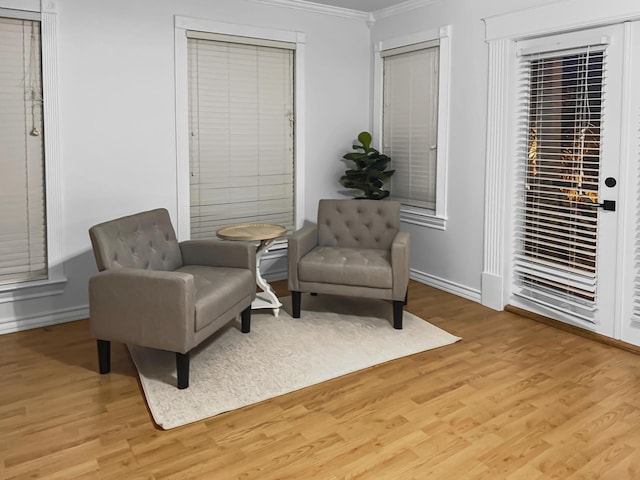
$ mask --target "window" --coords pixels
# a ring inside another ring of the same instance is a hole
[[[259,40],[250,38],[188,31],[189,122],[190,220],[191,238],[212,238],[221,226],[239,223],[277,223],[294,230],[294,59],[295,43]]]
[[[604,46],[579,48],[569,52],[538,53],[522,57],[523,78],[529,79],[522,94],[522,123],[527,133],[523,140],[517,172],[520,190],[515,208],[516,230],[516,249],[514,263],[517,289],[516,294],[552,308],[571,309],[574,315],[590,321],[596,304],[598,214],[597,210],[601,163],[600,145],[605,67]]]
[[[450,44],[451,27],[447,25],[436,32],[427,32],[378,43],[376,47],[379,54],[375,56],[374,117],[374,136],[381,139],[381,151],[391,157],[391,167],[396,171],[390,181],[391,198],[402,202],[401,218],[404,222],[441,229],[446,228],[446,180],[447,174]]]
[[[41,65],[40,21],[30,19],[0,17],[0,136],[2,173],[0,180],[0,285],[14,284],[48,278],[44,159],[43,95]]]
[[[437,120],[439,47],[436,40],[435,44],[422,44],[382,52],[384,65],[383,110],[383,140],[384,152],[391,157],[394,174],[391,179],[391,188],[392,196],[404,204],[419,206],[435,211],[436,201]]]

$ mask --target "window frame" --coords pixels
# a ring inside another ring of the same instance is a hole
[[[0,303],[4,303],[30,299],[46,296],[62,294],[66,280],[63,267],[62,196],[59,114],[58,50],[57,45],[58,31],[57,4],[53,1],[42,2],[35,0],[22,1],[8,0],[0,0],[0,15],[12,18],[25,18],[32,19],[39,15],[41,34],[42,83],[44,103],[43,105],[45,184],[45,214],[47,234],[47,279],[9,284],[0,286]]]
[[[190,193],[189,170],[189,134],[188,71],[187,30],[193,30],[203,32],[293,43],[297,44],[294,55],[294,110],[295,114],[294,135],[294,202],[295,227],[299,229],[303,225],[305,211],[304,192],[305,113],[303,100],[305,95],[304,71],[305,67],[305,35],[301,32],[265,28],[179,16],[175,16],[175,68],[176,90],[176,142],[177,156],[176,167],[177,189],[177,236],[180,241],[190,239]]]
[[[438,111],[437,116],[438,122],[436,166],[436,206],[435,211],[427,208],[405,204],[401,204],[401,221],[407,223],[446,231],[447,215],[447,174],[449,150],[450,81],[451,50],[450,45],[452,25],[447,25],[440,28],[377,42],[374,46],[374,72],[373,131],[376,148],[382,151],[384,75],[384,60],[382,56],[383,51],[404,47],[411,45],[439,40],[439,72]],[[393,191],[390,196],[393,200]]]

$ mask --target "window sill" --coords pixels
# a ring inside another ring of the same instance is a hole
[[[64,278],[43,280],[30,282],[19,283],[0,286],[0,304],[5,303],[31,299],[62,294],[66,283],[68,279]]]
[[[432,210],[403,204],[401,207],[400,217],[400,221],[406,223],[445,231],[447,220],[444,216],[436,216]]]

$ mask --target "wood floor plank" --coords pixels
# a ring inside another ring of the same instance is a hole
[[[496,312],[471,301],[411,281],[407,310],[464,339],[456,344],[406,357],[166,432],[154,427],[128,350],[122,345],[112,344],[112,374],[98,375],[95,348],[86,320],[0,336],[0,478],[95,479],[336,479],[407,480],[442,479],[487,480],[592,479],[640,479],[640,356],[511,312]],[[278,294],[287,295],[286,282],[274,282]]]

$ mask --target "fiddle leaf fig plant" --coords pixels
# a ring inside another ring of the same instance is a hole
[[[340,183],[345,187],[350,189],[359,190],[363,192],[361,196],[357,196],[358,199],[371,199],[380,200],[390,196],[390,191],[383,189],[385,181],[392,176],[395,170],[386,170],[391,158],[372,147],[371,146],[372,137],[370,133],[365,131],[358,135],[359,144],[352,145],[355,152],[345,154],[342,158],[346,160],[354,163],[353,168],[346,170],[344,175],[340,179]]]

